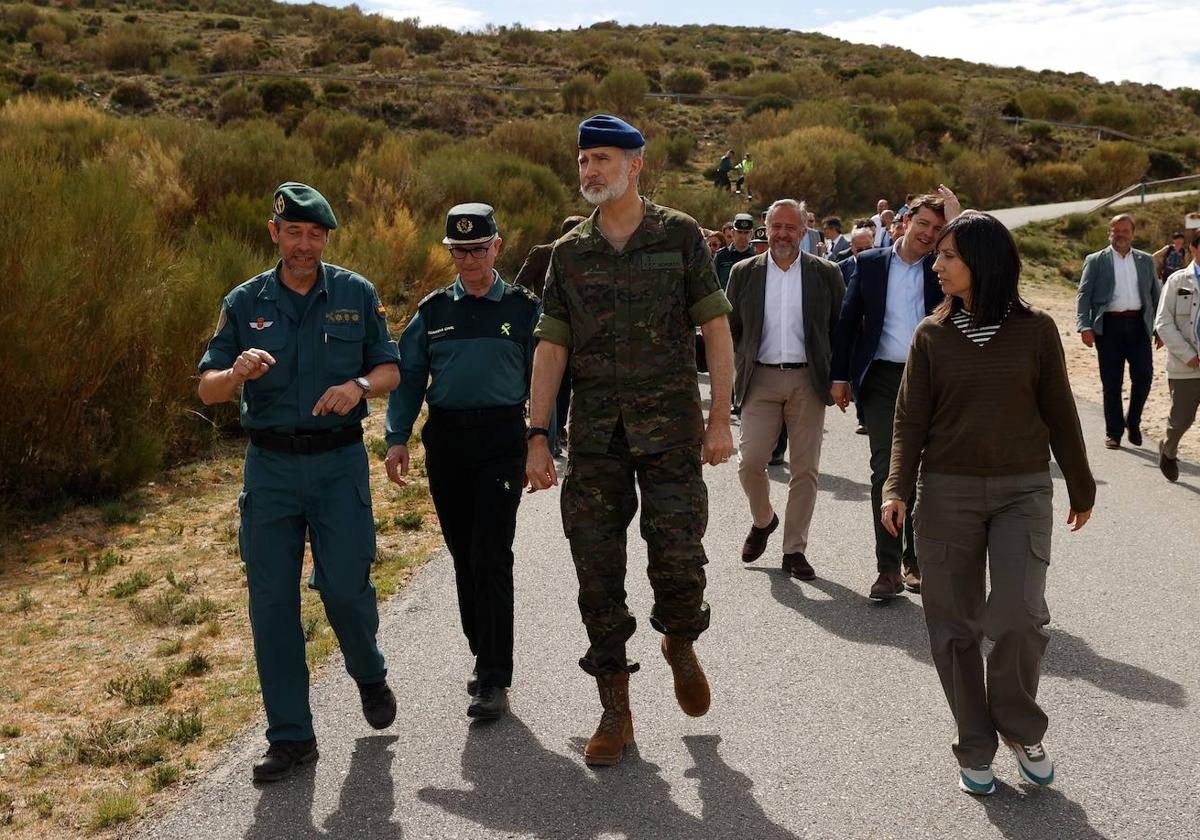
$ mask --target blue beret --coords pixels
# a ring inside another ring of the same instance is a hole
[[[307,185],[296,182],[285,182],[275,189],[273,203],[273,209],[276,216],[286,221],[315,223],[329,230],[337,229],[337,221],[332,209],[325,198],[315,189]]]
[[[645,140],[640,131],[620,118],[604,114],[598,114],[587,119],[579,124],[578,148],[582,149],[609,146],[625,149],[636,149],[645,146]]]

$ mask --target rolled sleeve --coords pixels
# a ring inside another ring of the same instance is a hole
[[[534,337],[554,344],[567,347],[571,347],[572,339],[571,328],[567,322],[543,313],[539,318],[534,331]]]
[[[729,314],[732,310],[732,306],[724,293],[719,288],[692,304],[689,309],[689,315],[694,325],[702,325],[719,316]]]
[[[557,259],[557,246],[551,253],[545,276],[545,282],[541,304],[541,313],[534,331],[535,338],[548,341],[554,344],[567,347],[572,346],[572,333],[569,309],[562,288],[562,278]]]
[[[238,339],[236,322],[232,314],[229,301],[225,299],[222,303],[216,328],[198,365],[198,371],[202,373],[209,370],[223,370],[231,368],[240,351],[240,344]]]

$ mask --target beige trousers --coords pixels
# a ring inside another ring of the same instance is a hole
[[[787,506],[783,520],[783,550],[785,554],[806,551],[810,525],[817,495],[819,461],[823,437],[823,423],[826,406],[813,387],[810,371],[804,368],[783,370],[756,366],[750,387],[742,404],[739,449],[739,478],[748,500],[754,525],[765,528],[775,514],[770,501],[770,482],[766,470],[782,424],[786,422],[788,434],[789,481]]]

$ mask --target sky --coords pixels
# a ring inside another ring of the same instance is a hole
[[[1088,73],[1102,81],[1126,80],[1170,86],[1200,87],[1200,46],[1194,8],[1171,0],[1019,0],[950,3],[936,0],[815,0],[810,4],[700,0],[664,5],[626,0],[589,4],[517,0],[357,0],[361,9],[397,18],[418,17],[423,23],[475,30],[487,24],[521,24],[538,29],[573,28],[612,18],[623,24],[717,24],[785,28],[819,32],[857,43],[899,46],[921,54],[957,58],[998,65]],[[343,7],[350,0],[322,0]]]

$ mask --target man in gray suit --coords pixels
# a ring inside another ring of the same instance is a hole
[[[1086,256],[1077,292],[1077,328],[1085,345],[1096,348],[1102,385],[1106,432],[1105,447],[1111,449],[1119,448],[1123,435],[1127,430],[1130,443],[1136,446],[1142,445],[1141,416],[1153,379],[1151,339],[1160,293],[1153,257],[1148,253],[1131,248],[1136,223],[1129,214],[1118,214],[1109,224],[1109,247]],[[1122,391],[1126,362],[1130,373],[1130,399],[1127,413],[1123,410]]]
[[[801,240],[806,234],[806,209],[803,203],[783,198],[770,206],[767,216],[768,252],[736,264],[731,271],[727,294],[733,308],[729,320],[735,348],[735,396],[741,407],[739,476],[751,510],[752,526],[742,550],[742,562],[753,562],[765,552],[768,537],[780,524],[772,507],[766,467],[780,430],[786,420],[790,477],[784,522],[783,569],[803,581],[816,577],[805,555],[815,501],[825,408],[832,404],[830,375],[831,335],[840,311],[845,288],[840,270],[833,263],[801,251]]]

